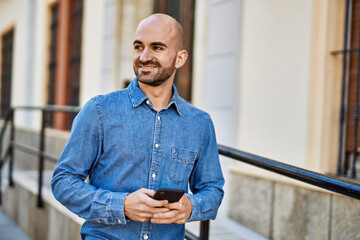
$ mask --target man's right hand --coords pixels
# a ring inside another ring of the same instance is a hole
[[[170,211],[166,206],[168,205],[168,200],[156,200],[152,199],[152,198],[156,191],[148,189],[142,188],[126,196],[124,206],[124,211],[126,216],[132,220],[141,222],[145,222],[153,217],[155,213],[162,213]]]

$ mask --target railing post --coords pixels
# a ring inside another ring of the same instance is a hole
[[[15,138],[15,129],[14,120],[15,122],[14,115],[14,109],[11,108],[10,119],[11,124],[10,135],[10,146],[9,155],[10,159],[9,163],[9,167],[8,171],[9,171],[8,177],[9,181],[9,185],[11,186],[15,185],[13,183],[13,174],[14,156],[14,148],[12,143],[14,142]]]
[[[201,221],[200,224],[200,235],[199,240],[208,240],[209,238],[209,227],[210,221],[208,220],[206,221]]]
[[[44,167],[44,159],[43,155],[45,148],[45,123],[47,111],[43,109],[42,112],[41,132],[40,133],[39,152],[39,159],[38,168],[39,172],[38,181],[38,194],[37,205],[38,207],[42,207],[44,206],[43,202],[42,193],[43,173]]]

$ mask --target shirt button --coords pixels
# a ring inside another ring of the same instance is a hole
[[[156,174],[154,172],[152,175],[152,178],[155,178],[156,176]]]
[[[160,145],[156,143],[155,146],[155,148],[158,148],[159,146]]]
[[[160,116],[159,117],[158,115],[157,120],[160,121]]]
[[[146,234],[142,237],[146,240],[149,238],[147,234]]]
[[[118,219],[117,222],[120,223],[121,223],[121,220]]]
[[[150,101],[148,100],[146,100],[146,104],[149,105]]]

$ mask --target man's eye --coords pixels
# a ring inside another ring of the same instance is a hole
[[[143,48],[143,47],[139,45],[135,45],[134,48],[136,50],[142,50]]]
[[[163,50],[165,48],[156,46],[155,45],[154,50],[159,51]]]

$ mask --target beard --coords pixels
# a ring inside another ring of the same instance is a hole
[[[159,62],[151,60],[146,62],[144,62],[138,61],[134,67],[134,71],[137,78],[139,82],[150,86],[158,86],[162,84],[168,80],[176,69],[174,65],[175,65],[176,58],[175,57],[170,67],[164,68],[163,68]],[[139,68],[142,66],[148,66],[146,65],[151,65],[155,67],[159,70],[157,73],[153,74],[149,73],[150,72],[143,71],[143,73],[140,73]]]

